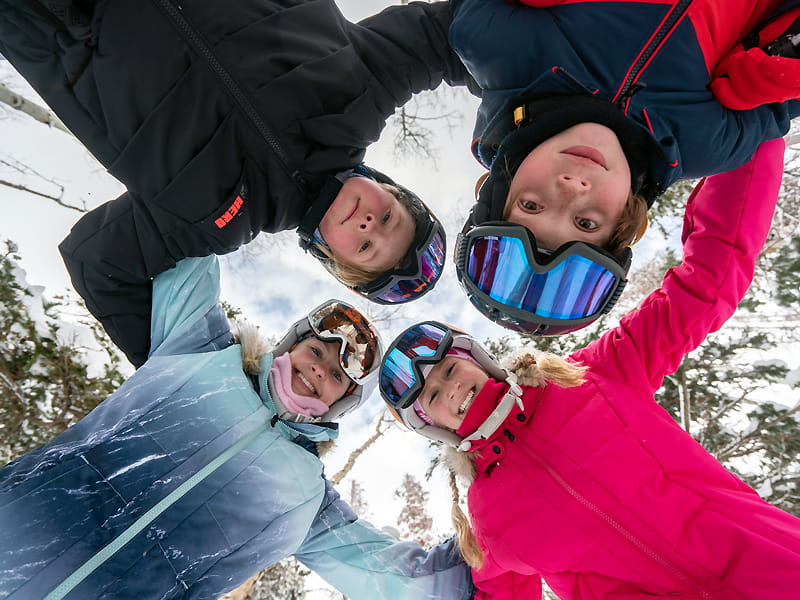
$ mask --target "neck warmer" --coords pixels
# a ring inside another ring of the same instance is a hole
[[[475,397],[460,427],[456,432],[460,436],[465,437],[475,432],[478,428],[488,417],[498,404],[509,387],[508,383],[500,382],[490,378]]]
[[[285,418],[280,414],[283,410],[299,415],[317,417],[326,413],[329,408],[325,403],[318,399],[298,394],[293,391],[291,387],[292,366],[288,352],[274,358],[270,371],[270,376],[275,392],[273,399],[280,417]]]

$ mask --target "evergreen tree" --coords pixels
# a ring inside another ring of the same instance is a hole
[[[366,516],[368,508],[363,487],[359,482],[354,479],[350,481],[350,486],[348,502],[350,506],[353,510],[360,518],[364,518]]]
[[[433,543],[433,537],[431,532],[433,521],[429,515],[426,508],[429,494],[423,488],[419,481],[408,472],[404,477],[400,487],[395,493],[395,497],[404,500],[404,505],[398,518],[398,525],[403,536],[418,543],[428,549]]]
[[[81,309],[81,324],[90,331],[105,361],[99,374],[90,376],[88,362],[89,348],[78,346],[76,335],[64,340],[64,323],[60,318],[65,311],[74,311],[74,299],[60,298],[53,301],[41,300],[41,311],[35,303],[35,296],[18,277],[16,263],[20,260],[14,242],[6,241],[0,259],[0,394],[0,458],[2,464],[44,443],[80,419],[120,385],[124,378],[119,368],[121,359],[104,333],[85,310]],[[40,318],[34,318],[32,310],[42,313]]]
[[[656,396],[658,402],[713,455],[729,469],[758,491],[764,499],[790,513],[800,515],[800,428],[798,424],[800,405],[796,393],[790,393],[786,382],[789,367],[781,361],[760,361],[753,358],[757,351],[769,350],[775,347],[775,338],[768,331],[729,327],[722,332],[711,336],[697,350],[686,357],[676,373],[666,379]],[[774,401],[765,399],[764,389],[773,390],[788,400]]]
[[[287,600],[302,600],[306,597],[305,586],[305,579],[311,572],[305,569],[293,556],[280,561],[260,572],[254,584],[245,600],[272,600],[276,599]]]

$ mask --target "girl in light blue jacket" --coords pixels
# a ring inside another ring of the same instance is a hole
[[[154,279],[150,358],[118,390],[72,428],[0,470],[0,597],[16,600],[95,599],[215,599],[277,561],[292,554],[352,599],[464,599],[473,595],[469,572],[452,541],[427,553],[414,543],[400,542],[358,518],[324,478],[323,465],[313,451],[317,442],[337,437],[337,425],[331,422],[358,405],[381,357],[378,339],[365,317],[346,304],[331,300],[294,325],[272,353],[267,353],[246,327],[236,339],[219,303],[219,270],[216,256],[186,259]]]

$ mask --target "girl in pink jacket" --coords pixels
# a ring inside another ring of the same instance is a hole
[[[784,141],[764,142],[749,163],[731,172],[702,180],[689,200],[685,216],[683,264],[668,271],[661,287],[603,337],[564,360],[552,355],[523,355],[506,371],[469,335],[435,321],[416,324],[398,337],[385,355],[380,374],[380,392],[397,417],[413,431],[452,446],[470,480],[468,503],[474,536],[467,525],[461,532],[463,553],[473,569],[478,599],[540,599],[542,578],[562,600],[628,600],[655,597],[713,600],[796,600],[800,595],[800,520],[771,505],[714,459],[652,399],[665,376],[675,371],[684,356],[732,315],[752,279],[754,264],[768,232],[782,174]]]

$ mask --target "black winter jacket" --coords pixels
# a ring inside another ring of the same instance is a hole
[[[138,367],[148,356],[152,277],[185,257],[231,252],[261,232],[294,229],[330,175],[361,163],[367,146],[378,139],[387,118],[416,92],[437,87],[443,81],[456,85],[472,81],[446,41],[451,15],[446,1],[393,7],[355,24],[346,20],[331,0],[99,0],[89,14],[79,12],[86,0],[49,0],[50,12],[34,1],[0,0],[0,50],[98,159],[127,187],[127,193],[82,217],[59,247],[76,289],[115,342]]]

